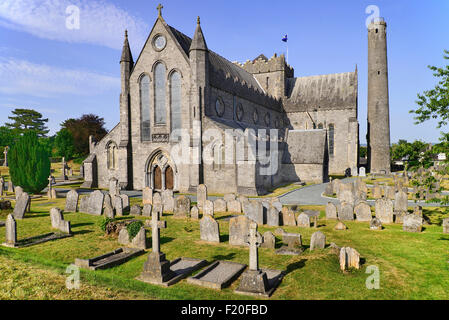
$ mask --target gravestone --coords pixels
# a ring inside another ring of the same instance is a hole
[[[408,214],[404,216],[403,221],[403,231],[410,232],[421,232],[422,230],[423,218],[417,215],[413,214]]]
[[[189,198],[183,195],[180,196],[179,196],[175,199],[174,214],[174,218],[186,218],[189,216],[190,212],[190,203],[191,205],[190,198]]]
[[[362,222],[368,222],[372,220],[371,208],[367,202],[361,202],[357,204],[354,209],[354,212],[356,216],[356,220]]]
[[[108,193],[104,195],[103,206],[103,208],[110,207],[114,208],[115,204],[113,203],[111,195]]]
[[[16,201],[16,202],[13,213],[15,219],[23,219],[28,207],[31,200],[28,194],[24,192],[22,192]]]
[[[197,206],[195,205],[194,205],[191,210],[190,213],[190,217],[193,219],[198,220],[199,218],[199,210]]]
[[[103,206],[104,195],[101,191],[97,190],[90,194],[89,199],[87,213],[94,215],[101,215]]]
[[[282,236],[282,240],[284,244],[287,244],[287,246],[283,245],[280,249],[276,250],[276,254],[285,255],[298,255],[302,253],[303,252],[302,243],[302,238],[300,234],[292,233],[283,233]]]
[[[311,237],[310,246],[310,250],[312,251],[317,248],[319,249],[323,249],[325,248],[326,238],[324,234],[322,232],[318,231],[314,233],[313,233]]]
[[[280,224],[280,213],[278,209],[272,205],[270,205],[268,209],[267,216],[267,225],[270,226],[279,226]]]
[[[341,221],[338,221],[334,228],[334,230],[339,230],[339,231],[343,230],[347,230],[348,229],[346,225]]]
[[[12,214],[8,214],[5,225],[6,231],[5,236],[6,234],[6,238],[5,245],[11,246],[15,246],[17,242],[17,229],[16,222]]]
[[[382,190],[380,186],[379,186],[377,182],[376,183],[375,181],[374,186],[372,190],[372,195],[374,199],[378,199],[382,198]]]
[[[115,196],[114,199],[114,206],[116,214],[116,215],[120,217],[123,216],[124,211],[123,204],[123,199],[119,196]]]
[[[336,219],[338,218],[337,214],[337,210],[336,206],[332,202],[328,202],[328,204],[326,206],[325,211],[326,215],[326,219]]]
[[[120,230],[120,231],[118,239],[119,244],[124,245],[128,245],[134,248],[143,249],[143,250],[147,249],[146,238],[146,231],[144,227],[141,227],[139,231],[134,238],[130,240],[129,238],[129,234],[126,227],[125,227]]]
[[[340,201],[341,202],[346,202],[352,205],[354,204],[355,200],[355,192],[353,183],[344,183],[340,185],[339,193],[338,194],[338,198]]]
[[[18,199],[23,192],[24,192],[22,187],[18,186],[15,189],[15,197],[17,201]]]
[[[229,224],[229,243],[230,245],[241,246],[245,245],[245,238],[246,236],[249,232],[249,227],[251,220],[246,216],[237,216],[239,217],[232,218],[230,219]]]
[[[251,201],[249,202],[244,204],[244,206],[243,210],[245,215],[250,219],[261,225],[264,224],[263,217],[263,208],[262,204],[258,201]]]
[[[257,224],[253,222],[250,226],[250,233],[248,234],[246,243],[249,247],[249,269],[243,273],[239,286],[235,292],[238,293],[258,295],[269,297],[280,282],[283,275],[283,272],[278,271],[276,276],[271,277],[278,279],[275,281],[269,281],[267,273],[263,270],[259,269],[258,254],[258,248],[263,242],[263,238],[257,230]],[[270,271],[274,272],[276,271],[272,270]]]
[[[271,205],[277,209],[279,213],[282,210],[283,206],[281,202],[279,201],[275,201],[271,202]]]
[[[130,209],[130,207],[129,196],[125,194],[119,194],[119,195],[122,199],[123,211],[124,213],[128,213]]]
[[[228,286],[239,277],[246,267],[247,265],[229,261],[215,261],[209,266],[200,272],[196,275],[187,279],[188,283],[197,285],[209,288],[220,290]]]
[[[239,215],[242,211],[242,209],[240,201],[236,200],[231,200],[226,202],[227,206],[227,211],[231,213],[239,213]]]
[[[153,202],[153,189],[152,189],[149,187],[145,187],[142,192],[142,199],[143,205],[150,204],[150,206]]]
[[[407,213],[408,207],[408,197],[407,193],[406,193],[401,190],[397,192],[396,191],[395,198],[394,207],[394,211],[396,215],[403,215]]]
[[[220,241],[219,225],[218,222],[209,215],[204,215],[202,219],[200,221],[200,236],[203,241],[219,243]]]
[[[173,212],[174,210],[174,203],[173,190],[163,190],[161,194],[163,207],[163,211],[166,212]]]
[[[320,211],[314,210],[305,210],[304,212],[309,218],[311,224],[313,223],[314,228],[317,228],[318,226],[318,218],[320,214]]]
[[[142,215],[142,210],[140,206],[141,205],[136,204],[132,206],[131,206],[130,210],[130,214],[134,216],[138,216]]]
[[[350,268],[360,269],[360,255],[355,249],[348,247],[342,247],[340,251],[340,267],[342,271],[344,271]]]
[[[143,208],[142,215],[147,217],[151,217],[152,215],[152,205],[150,204],[145,204]]]
[[[202,184],[200,184],[197,188],[197,205],[200,210],[203,210],[203,206],[208,197],[207,193],[207,189],[206,185]]]
[[[268,231],[263,234],[263,242],[261,246],[262,247],[264,248],[275,249],[275,241],[276,241],[275,237],[273,233],[269,231]]]
[[[88,212],[89,202],[89,196],[85,196],[80,198],[79,212],[87,213]]]
[[[445,218],[445,220],[444,218],[442,224],[443,226],[443,233],[448,234],[449,234],[449,218]]]
[[[163,212],[164,210],[164,208],[161,195],[159,192],[155,192],[153,195],[153,211],[155,210]]]
[[[109,181],[109,193],[111,196],[113,198],[119,194],[118,187],[119,186],[118,181],[116,178],[111,178]]]
[[[282,220],[282,224],[285,226],[296,226],[296,221],[295,214],[290,207],[283,207],[281,212]]]
[[[77,191],[76,190],[72,190],[68,192],[66,196],[66,202],[64,210],[66,212],[77,212],[78,210],[78,205],[79,195]]]
[[[385,186],[385,198],[392,200],[396,199],[395,198],[395,188],[392,186]]]
[[[344,221],[350,221],[354,220],[354,209],[352,204],[346,202],[342,202],[341,205],[338,215],[339,220]]]
[[[83,259],[75,258],[75,265],[81,268],[91,269],[89,270],[105,269],[122,264],[135,257],[144,253],[145,252],[143,249],[127,248],[120,248],[106,254],[102,255],[89,259]]]
[[[214,217],[214,202],[213,202],[210,200],[205,200],[203,204],[203,214],[205,215],[209,215],[213,217]]]
[[[15,188],[14,185],[11,180],[9,181],[8,182],[8,189],[7,191],[11,193],[15,192]]]
[[[115,210],[111,204],[110,197],[109,195],[109,201],[105,202],[105,204],[104,208],[103,213],[106,218],[114,219],[115,217]]]
[[[375,201],[375,216],[383,223],[381,224],[389,223],[393,223],[393,204],[391,200],[384,198],[382,198]]]
[[[239,195],[237,199],[241,204],[243,208],[243,204],[250,201],[249,200],[246,196],[241,195],[240,196]]]
[[[333,194],[336,194],[338,199],[338,197],[340,186],[342,183],[343,182],[339,179],[334,179],[332,182],[333,190]]]
[[[370,229],[373,230],[382,230],[382,225],[381,221],[377,218],[372,218],[370,222]]]
[[[366,177],[366,171],[365,167],[360,167],[359,170],[359,176],[362,177]]]
[[[49,183],[48,182],[47,193],[47,197],[50,199],[55,199],[57,198],[56,191],[53,187],[53,183],[54,177],[53,177],[50,175],[48,179]]]
[[[226,202],[233,201],[231,200],[236,200],[236,198],[235,194],[225,194],[223,198]]]
[[[325,188],[324,195],[329,196],[333,196],[333,184],[334,183],[331,182],[327,183]]]
[[[50,211],[50,216],[51,220],[52,228],[57,229],[62,232],[69,234],[71,234],[71,226],[69,221],[65,221],[62,214],[61,210],[58,208],[52,208]]]
[[[227,208],[227,202],[222,199],[216,199],[214,202],[214,213],[222,212],[226,212]]]
[[[297,220],[297,224],[299,227],[303,227],[310,228],[310,218],[307,214],[303,213],[301,213],[300,215],[299,213]]]

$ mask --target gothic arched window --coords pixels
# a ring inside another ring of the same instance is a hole
[[[329,146],[329,155],[333,156],[334,154],[334,141],[335,131],[334,126],[333,124],[329,124],[328,136]]]
[[[171,92],[170,90],[171,97],[170,95],[171,107],[171,129],[173,130],[177,129],[181,129],[182,118],[181,111],[181,76],[179,72],[176,71],[171,74],[170,79],[170,86]]]
[[[150,79],[148,75],[144,75],[140,81],[140,91],[141,113],[142,118],[141,123],[141,129],[142,131],[141,136],[143,141],[150,141]]]
[[[155,124],[166,124],[166,108],[165,104],[166,84],[166,72],[165,67],[162,63],[158,63],[155,68],[154,74],[155,88]]]
[[[107,147],[107,165],[108,169],[117,169],[117,146],[114,142],[110,142]]]

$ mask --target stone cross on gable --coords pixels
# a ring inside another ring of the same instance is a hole
[[[250,254],[249,269],[252,270],[259,270],[258,261],[258,248],[263,242],[263,238],[259,232],[257,232],[257,224],[255,223],[251,223],[249,227],[250,234],[249,232],[246,243],[249,245],[250,249]]]
[[[166,221],[159,221],[159,214],[153,210],[152,219],[151,223],[150,221],[150,225],[152,228],[152,252],[155,253],[159,253],[160,251],[160,228],[166,228]]]
[[[161,18],[162,16],[162,12],[161,12],[163,8],[164,7],[160,4],[157,6],[158,14]]]

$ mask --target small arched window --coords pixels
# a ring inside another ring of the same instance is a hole
[[[172,130],[181,129],[182,118],[181,117],[181,76],[179,72],[175,71],[170,76],[170,85],[171,93],[170,91],[171,111],[171,124]]]
[[[318,125],[318,129],[323,129],[323,124],[321,123],[319,124]]]
[[[334,154],[334,143],[335,129],[333,124],[329,124],[328,136],[329,146],[329,155],[333,156]]]
[[[158,63],[155,68],[154,74],[155,88],[155,124],[166,124],[166,108],[165,104],[166,84],[166,72],[165,67],[162,63]]]
[[[141,128],[142,132],[141,135],[143,141],[150,141],[150,79],[148,75],[144,75],[140,81],[140,90],[141,112]]]
[[[117,160],[117,150],[118,152],[117,146],[114,142],[110,142],[108,145],[107,150],[107,163],[108,169],[114,170],[117,169],[118,165]]]

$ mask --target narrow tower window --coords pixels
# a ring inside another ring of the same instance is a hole
[[[155,82],[155,124],[166,124],[166,109],[165,102],[166,82],[165,78],[166,76],[165,67],[162,63],[158,63],[155,68],[154,76]]]
[[[181,129],[181,121],[182,123],[181,116],[181,77],[180,73],[175,71],[171,74],[170,78],[171,98],[171,124],[172,130]]]
[[[334,137],[335,133],[334,126],[335,125],[331,124],[330,123],[328,132],[329,150],[329,155],[333,156],[334,154]]]
[[[143,141],[150,141],[150,80],[149,76],[145,75],[140,79],[140,91],[141,113],[142,118],[141,123],[141,128],[142,132],[141,135]]]

